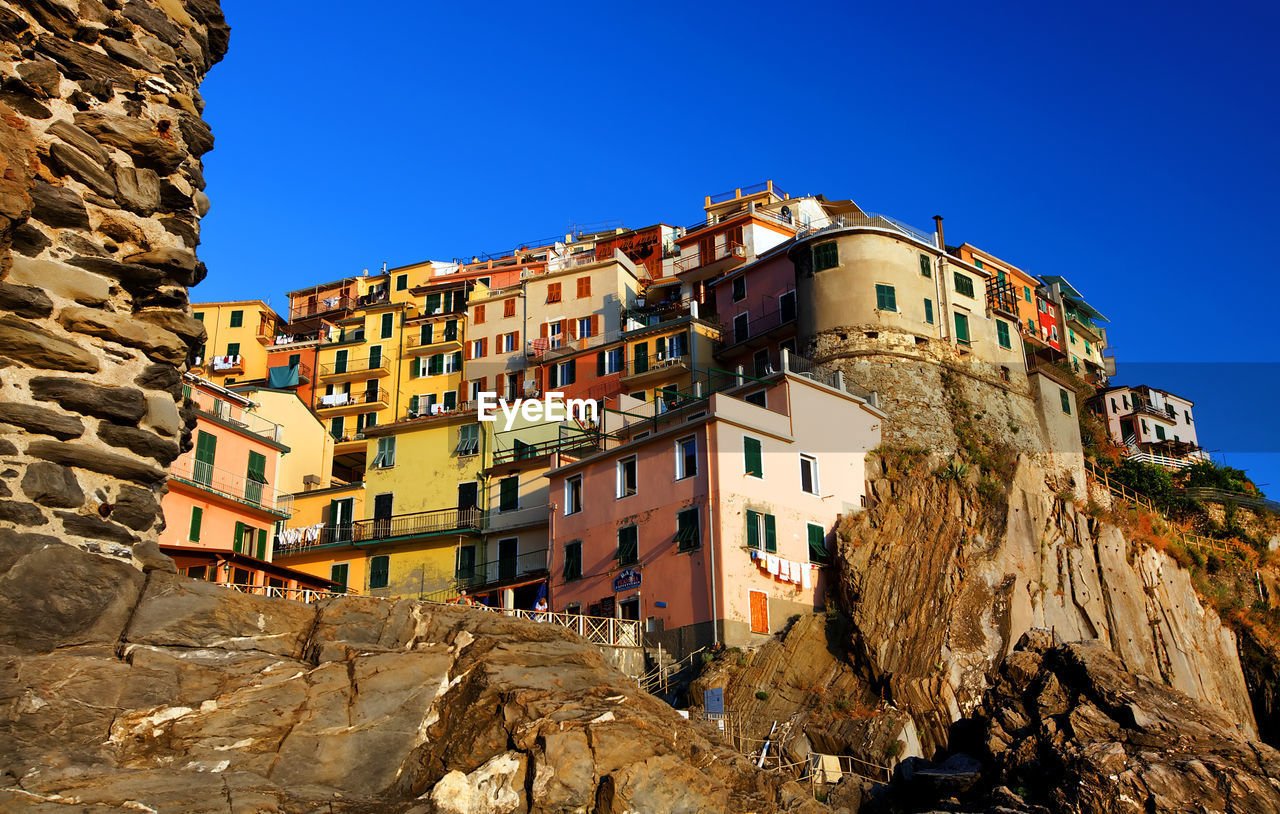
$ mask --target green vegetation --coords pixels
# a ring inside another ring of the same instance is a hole
[[[755,693],[755,697],[759,700],[763,701],[769,699],[769,693],[763,690],[760,690]]]

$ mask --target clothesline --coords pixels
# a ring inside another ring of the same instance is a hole
[[[781,581],[796,584],[806,590],[812,588],[812,569],[817,567],[810,563],[794,561],[771,554],[752,549],[750,553],[752,560],[756,562],[758,567]]]

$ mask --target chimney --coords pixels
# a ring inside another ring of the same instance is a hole
[[[941,251],[945,252],[946,248],[944,240],[943,225],[942,227],[943,216],[940,215],[932,216],[935,221],[936,236],[938,247]]]

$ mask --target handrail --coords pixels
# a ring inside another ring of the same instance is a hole
[[[321,366],[320,373],[322,377],[327,376],[390,370],[388,366],[389,359],[386,355],[377,358],[378,363],[376,367],[372,365],[370,358],[355,360],[349,359],[342,365],[342,369],[338,370],[339,365],[336,361],[327,363]]]
[[[170,477],[208,491],[287,518],[292,516],[294,495],[275,491],[266,483],[250,479],[246,476],[221,469],[203,461],[196,460],[194,452],[189,452],[173,462],[170,469]]]
[[[1254,495],[1231,492],[1210,487],[1187,487],[1182,489],[1178,493],[1191,499],[1220,503],[1231,502],[1244,507],[1264,511],[1275,514],[1280,514],[1280,502]]]
[[[227,582],[217,582],[216,585],[243,593],[260,596],[311,603],[316,601],[348,595],[347,591],[331,591],[307,588],[290,588],[277,586]]]
[[[354,393],[339,393],[319,396],[316,410],[330,409],[362,404],[376,403],[386,398],[385,391],[381,389],[374,391],[358,391]]]
[[[522,609],[494,607],[482,605],[460,605],[455,602],[441,602],[433,600],[423,600],[440,604],[451,604],[471,610],[483,611],[543,623],[556,624],[574,631],[592,644],[614,647],[641,647],[642,622],[636,620],[630,620],[612,617],[598,617],[564,612],[538,611]]]

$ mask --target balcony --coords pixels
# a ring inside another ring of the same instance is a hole
[[[1146,401],[1139,400],[1135,400],[1132,407],[1131,415],[1136,414],[1149,416],[1167,423],[1173,424],[1177,424],[1177,413],[1175,409],[1167,405],[1163,408]]]
[[[622,382],[629,386],[635,385],[653,379],[657,379],[680,375],[688,373],[692,367],[691,356],[684,354],[680,355],[669,355],[664,357],[632,359],[628,362],[627,369],[621,378]]]
[[[484,512],[476,508],[465,509],[447,508],[435,510],[353,522],[341,525],[320,527],[317,534],[303,535],[299,540],[285,544],[277,543],[275,550],[277,554],[293,553],[319,547],[346,545],[358,546],[412,538],[481,531],[483,527]]]
[[[699,248],[695,254],[680,257],[675,260],[673,266],[674,273],[684,279],[697,281],[708,279],[745,263],[748,250],[740,243],[728,240],[725,236],[718,236],[709,251],[705,253]],[[687,247],[691,249],[698,248],[696,244]]]
[[[390,374],[387,357],[377,357],[372,359],[339,361],[330,362],[320,366],[320,381],[326,383],[336,383],[385,377]]]
[[[385,390],[380,389],[376,391],[368,391],[356,393],[337,393],[330,395],[320,395],[317,401],[316,410],[321,419],[351,414],[380,411],[388,407],[387,394]]]
[[[491,509],[485,513],[484,524],[484,530],[491,532],[497,532],[548,524],[550,507],[547,503],[518,509],[503,511]]]
[[[548,577],[548,549],[543,548],[468,566],[460,566],[456,573],[456,586],[458,590],[465,590],[473,593],[483,590],[501,587],[516,582]]]
[[[363,433],[358,433],[353,436],[344,436],[340,438],[335,438],[334,456],[338,456],[350,454],[362,454],[366,451],[367,443]]]
[[[170,478],[194,487],[239,505],[256,509],[281,518],[291,518],[293,507],[293,495],[277,492],[268,485],[194,459],[193,453],[179,457],[170,468]]]
[[[600,440],[597,434],[584,434],[560,438],[534,444],[521,444],[510,449],[494,450],[491,468],[510,464],[517,461],[537,459],[559,451],[567,452],[571,451],[580,456],[601,449]]]
[[[1015,287],[1007,281],[1002,282],[995,278],[989,278],[986,284],[987,305],[991,311],[1003,313],[1016,321],[1021,325],[1018,312],[1018,296]]]
[[[331,296],[323,298],[311,298],[291,306],[290,315],[290,322],[311,319],[323,316],[330,316],[342,313],[349,313],[357,308],[357,299],[349,296]]]
[[[797,314],[794,296],[785,298],[763,298],[755,309],[749,306],[744,320],[741,314],[735,317],[731,325],[724,327],[721,331],[721,337],[717,344],[717,352],[741,346],[752,348],[765,344],[774,338],[790,332],[794,333]]]
[[[294,365],[283,364],[269,367],[268,371],[267,386],[275,388],[288,388],[310,383],[313,379],[313,372],[311,367],[308,363],[300,361]]]
[[[184,387],[184,396],[192,401],[197,412],[218,422],[236,427],[277,443],[281,442],[283,435],[283,428],[279,425],[251,412],[246,412],[242,406],[193,387]]]
[[[462,349],[462,342],[458,331],[454,331],[451,338],[446,332],[440,336],[434,336],[424,343],[422,335],[410,335],[406,345],[406,353],[417,356],[457,351]]]
[[[624,331],[610,331],[587,337],[572,339],[557,338],[554,347],[551,338],[537,338],[526,342],[525,355],[527,359],[542,362],[554,360],[578,352],[600,347],[618,341],[623,335]]]
[[[700,302],[689,298],[676,300],[667,300],[621,309],[621,320],[628,330],[636,330],[640,327],[650,326],[686,317],[699,318]]]
[[[208,368],[211,374],[216,375],[224,375],[243,374],[245,369],[242,355],[235,355],[233,356],[216,356],[208,358]]]

